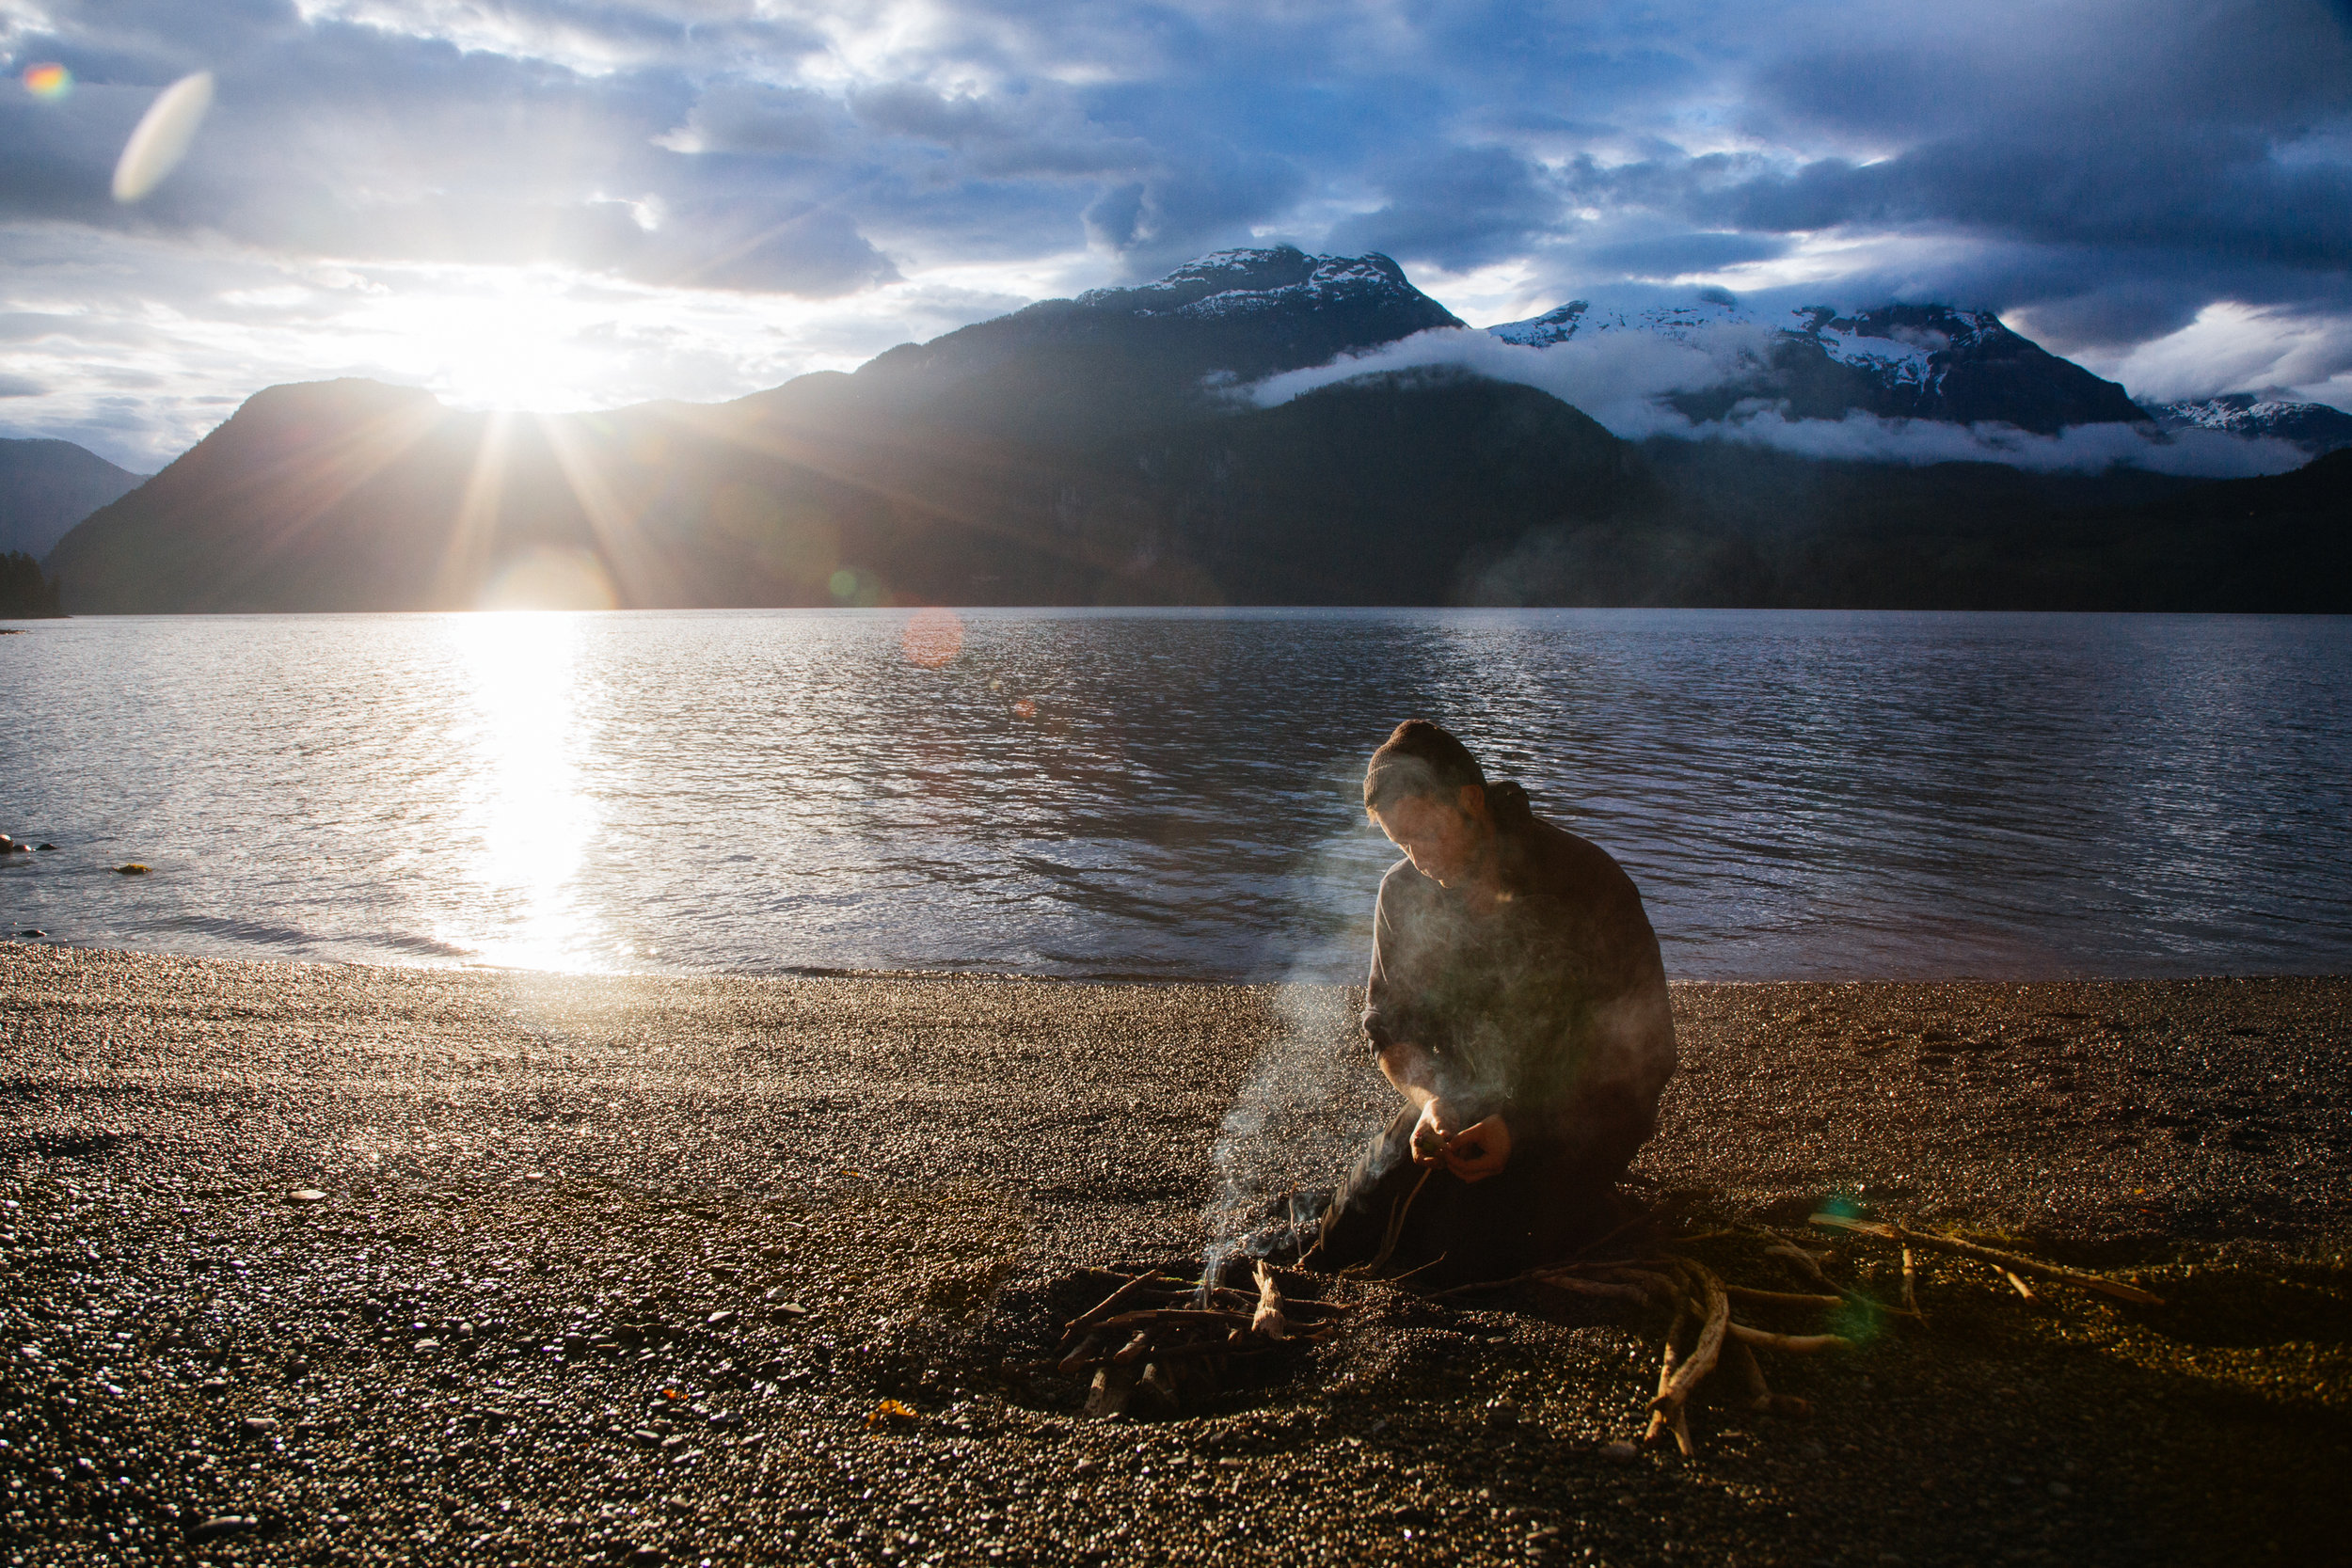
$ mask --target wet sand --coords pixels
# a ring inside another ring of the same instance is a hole
[[[1237,1101],[1269,1128],[1234,1166],[1252,1194],[1330,1178],[1382,1108],[1341,990],[944,979],[602,979],[224,963],[13,945],[0,950],[6,1080],[0,1541],[11,1562],[961,1562],[2156,1563],[2326,1560],[2352,1525],[2339,1480],[2351,1471],[2352,978],[2131,983],[1677,987],[1683,1065],[1632,1184],[1690,1232],[1756,1220],[1794,1230],[1825,1193],[2137,1279],[2168,1305],[2132,1308],[2058,1287],[2026,1304],[1988,1268],[1931,1260],[1922,1324],[1878,1323],[1851,1354],[1766,1359],[1777,1387],[1813,1401],[1805,1421],[1701,1399],[1697,1458],[1601,1451],[1638,1430],[1662,1323],[1553,1313],[1514,1297],[1449,1305],[1353,1285],[1351,1327],[1274,1386],[1172,1420],[1085,1423],[1061,1380],[1015,1375],[1101,1288],[1087,1266],[1194,1256],[1227,1172],[1212,1151]],[[1836,1270],[1891,1291],[1883,1252],[1819,1236]],[[1736,1237],[1708,1256],[1758,1285],[1798,1284]],[[915,1415],[868,1424],[884,1399]]]

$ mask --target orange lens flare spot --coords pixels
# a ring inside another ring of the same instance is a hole
[[[73,80],[72,72],[60,63],[47,62],[28,66],[22,73],[22,81],[26,89],[37,97],[55,100],[64,97],[72,90]]]
[[[1016,701],[1012,706],[1012,712],[1016,717],[1026,720],[1035,718],[1037,714],[1037,705],[1030,699],[1023,698]]]
[[[908,659],[925,669],[943,669],[956,659],[961,652],[964,637],[964,625],[951,610],[930,608],[915,611],[900,635],[901,648]]]

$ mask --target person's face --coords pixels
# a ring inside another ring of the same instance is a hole
[[[1475,786],[1463,786],[1455,802],[1422,796],[1403,798],[1372,814],[1375,821],[1394,845],[1404,851],[1417,871],[1444,886],[1454,887],[1470,878],[1482,863],[1486,844],[1488,819],[1483,796]]]

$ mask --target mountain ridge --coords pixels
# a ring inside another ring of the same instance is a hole
[[[144,483],[149,476],[127,470],[72,442],[55,438],[0,438],[0,553],[18,552],[39,559],[46,556],[58,541],[82,519]]]
[[[2124,514],[2198,486],[2139,470],[2046,476],[1994,464],[1833,464],[1719,441],[1629,444],[1547,391],[1452,368],[1354,375],[1269,407],[1243,395],[1250,381],[1460,324],[1385,257],[1332,258],[1279,247],[1213,254],[1153,283],[1040,305],[723,404],[653,404],[590,416],[501,416],[449,410],[426,393],[356,381],[265,388],[162,475],[84,521],[51,554],[71,609],[155,610],[461,609],[511,601],[516,583],[564,583],[564,604],[657,607],[757,605],[1596,602],[1696,603],[1933,605],[1944,582],[1955,603],[2116,608],[2250,608],[2303,591],[2290,572],[2266,588],[2231,563],[2239,524],[2182,522],[2163,562],[2132,556]],[[1938,367],[1947,386],[1981,342],[1988,361],[2046,370],[1995,322],[1873,317],[1810,319],[1815,356]],[[2107,578],[2047,557],[2039,538],[2086,512],[2106,516],[2092,557],[2129,564]],[[2327,521],[2298,511],[2276,559],[2319,546]],[[2233,583],[2226,603],[2198,584]]]
[[[2254,438],[2272,438],[2289,441],[2315,457],[2352,446],[2352,414],[2327,404],[2271,398],[2250,392],[2238,392],[2195,401],[2144,404],[2160,427],[2168,431],[2201,429]]]

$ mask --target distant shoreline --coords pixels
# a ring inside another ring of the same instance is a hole
[[[810,966],[714,970],[549,970],[482,961],[403,962],[387,959],[278,956],[236,957],[177,951],[106,947],[0,934],[0,951],[34,949],[103,958],[423,974],[494,977],[555,984],[654,982],[674,983],[865,981],[1108,987],[1356,990],[1361,982],[1346,978],[1278,978],[1210,974],[1166,974],[1111,971],[1073,975],[1002,970]],[[1891,988],[2090,986],[2187,986],[2246,982],[2326,982],[2352,979],[2352,970],[2238,970],[2160,975],[2070,972],[2012,975],[1972,974],[1910,976],[1880,974],[1718,977],[1678,975],[1668,962],[1668,981],[1673,988]]]

